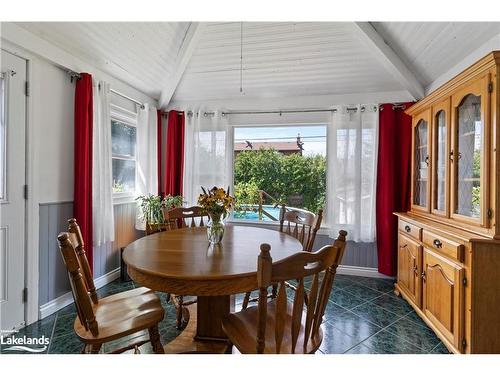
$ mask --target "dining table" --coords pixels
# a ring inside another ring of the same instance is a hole
[[[164,346],[165,353],[226,353],[231,352],[231,345],[222,329],[221,323],[235,308],[234,295],[258,289],[257,280],[257,260],[262,242],[271,245],[271,255],[274,263],[302,250],[302,243],[292,236],[271,228],[227,224],[221,243],[213,245],[208,242],[206,227],[191,227],[160,232],[143,237],[129,244],[123,252],[123,258],[129,275],[135,283],[150,288],[151,290],[185,296],[196,296],[197,302],[186,307],[187,324],[183,331],[173,340]]]

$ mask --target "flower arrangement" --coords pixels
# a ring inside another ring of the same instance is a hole
[[[223,221],[229,214],[235,203],[235,198],[230,195],[228,186],[227,192],[222,188],[214,187],[207,191],[206,189],[202,187],[203,194],[199,194],[198,203],[202,209],[210,218],[207,228],[207,234],[210,243],[219,243],[222,239],[224,232],[224,225]]]
[[[222,188],[213,187],[208,191],[202,187],[203,194],[199,194],[198,203],[207,214],[214,220],[217,218],[223,218],[227,217],[227,216],[234,205],[235,201],[234,197],[230,196],[229,191],[229,186],[227,192]]]

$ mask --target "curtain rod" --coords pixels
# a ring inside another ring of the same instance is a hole
[[[278,114],[281,116],[282,114],[291,113],[308,113],[329,112],[333,112],[333,113],[337,112],[337,109],[298,109],[296,110],[285,110],[263,111],[232,111],[222,112],[221,114],[222,116],[231,115],[255,114]],[[355,108],[353,108],[348,108],[348,110],[351,110]]]
[[[111,92],[138,105],[139,105],[141,109],[145,108],[144,104],[132,98],[113,89],[110,89],[110,93]],[[63,67],[58,65],[58,67],[59,67],[63,70],[70,76],[71,81],[72,83],[74,79],[78,79],[77,80],[81,78],[80,73],[74,71],[68,68]]]
[[[406,104],[405,102],[402,102],[398,103],[392,103],[392,109],[394,110],[397,109],[406,109]],[[382,111],[383,111],[383,104],[379,105],[379,110]],[[391,103],[387,103],[390,104],[391,104]]]

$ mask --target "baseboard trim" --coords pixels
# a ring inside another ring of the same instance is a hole
[[[39,307],[39,319],[42,319],[56,312],[74,302],[72,292],[68,292],[45,304]],[[120,267],[110,272],[95,279],[94,282],[96,288],[102,287],[120,277]]]
[[[346,275],[359,276],[376,278],[393,279],[393,278],[378,272],[377,268],[363,267],[344,265],[339,265],[337,269],[337,274],[342,274]]]

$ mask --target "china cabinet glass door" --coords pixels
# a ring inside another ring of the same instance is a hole
[[[457,200],[456,201],[455,213],[473,218],[480,218],[481,171],[481,151],[483,147],[483,125],[481,117],[481,97],[471,94],[466,97],[458,108],[457,115],[457,146],[453,158],[457,164],[456,171],[457,183],[455,187]]]
[[[432,153],[433,157],[432,166],[433,173],[432,182],[432,211],[437,214],[448,215],[448,196],[447,187],[449,155],[448,146],[448,131],[449,99],[435,107],[433,113],[434,113],[432,134],[433,142],[433,149]]]
[[[429,155],[429,124],[426,118],[420,118],[414,126],[413,165],[413,184],[412,188],[413,198],[413,205],[418,207],[425,208],[428,206],[429,179],[429,166],[430,162]]]
[[[449,155],[453,166],[452,187],[452,216],[468,221],[486,225],[487,221],[485,214],[488,194],[487,177],[485,173],[488,163],[485,153],[487,148],[488,130],[485,124],[485,114],[489,108],[487,87],[488,81],[487,77],[483,77],[458,93],[453,98],[454,119],[453,124],[453,148]]]

